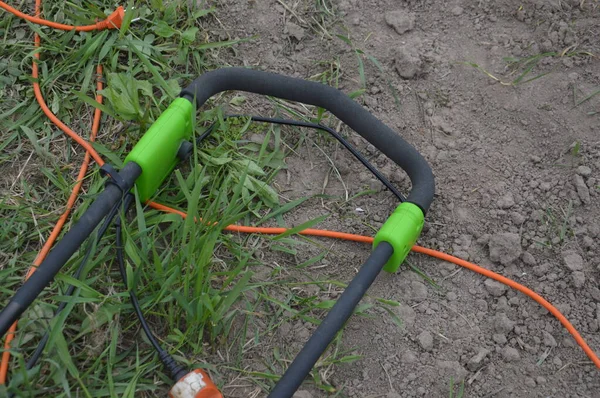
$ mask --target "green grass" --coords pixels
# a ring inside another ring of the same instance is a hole
[[[200,134],[212,120],[218,122],[214,135],[196,147],[192,159],[175,171],[157,194],[156,201],[174,206],[208,222],[200,223],[151,210],[137,202],[124,227],[129,287],[134,287],[152,327],[165,348],[186,365],[206,367],[221,386],[239,378],[263,392],[270,389],[296,352],[276,344],[269,338],[283,322],[303,321],[316,325],[332,304],[328,290],[345,288],[345,283],[312,275],[311,268],[332,251],[317,240],[306,237],[281,236],[273,238],[221,233],[222,227],[234,222],[285,226],[284,215],[312,198],[285,201],[272,186],[273,177],[285,166],[284,158],[302,144],[329,145],[325,137],[309,138],[307,132],[295,129],[291,141],[280,127],[251,124],[244,118],[222,120],[222,110],[212,104],[199,115],[195,129]],[[84,153],[51,125],[33,98],[30,71],[34,50],[32,29],[42,36],[40,72],[41,89],[52,111],[66,124],[86,138],[89,134],[94,106],[101,108],[104,114],[96,150],[118,168],[126,154],[180,90],[180,86],[204,72],[219,67],[221,54],[251,37],[218,41],[208,27],[215,23],[215,9],[193,5],[198,2],[149,0],[129,10],[123,27],[119,30],[82,34],[36,27],[3,12],[0,21],[0,171],[0,216],[4,220],[0,235],[0,306],[4,305],[22,282],[22,278],[64,208]],[[139,327],[114,262],[114,233],[111,228],[94,252],[79,282],[71,277],[89,242],[69,261],[55,281],[21,320],[11,366],[9,390],[26,396],[99,397],[164,396],[171,384]],[[70,3],[44,2],[44,14],[49,20],[85,25],[113,10],[113,2],[93,0],[82,7]],[[341,344],[341,334],[312,372],[313,382],[325,392],[341,392],[327,380],[335,365],[360,359],[354,352]],[[93,164],[71,220],[78,219],[103,187],[103,181]],[[310,24],[315,32],[327,33],[337,18],[330,0],[318,0]],[[339,59],[322,63],[313,79],[335,85],[341,76]],[[26,373],[24,364],[49,326],[53,333],[38,366]],[[320,110],[291,108],[284,102],[274,102],[277,111],[305,119],[318,120],[328,117]],[[104,104],[94,101],[96,64],[104,64]],[[264,278],[265,265],[256,251],[275,252],[279,261]],[[399,303],[378,298],[373,304],[359,306],[356,314],[368,317],[371,305],[393,306]],[[265,372],[248,371],[248,360],[265,354]],[[243,96],[219,98],[219,102],[243,107]],[[62,300],[69,304],[60,316],[50,321],[54,310]],[[319,253],[297,262],[296,256],[311,247]],[[69,298],[63,295],[69,283],[77,286],[76,294]],[[247,140],[252,133],[264,136],[263,143]],[[305,294],[300,287],[314,285],[317,293]],[[365,193],[346,198],[330,198],[343,204]],[[323,218],[315,218],[303,226],[312,225]],[[7,392],[0,386],[0,397]]]
[[[560,206],[557,208],[552,206],[548,206],[545,211],[543,217],[542,222],[545,227],[546,239],[543,241],[537,241],[537,243],[543,246],[551,247],[555,244],[562,245],[574,236],[574,234],[569,220],[573,213],[573,204],[571,200],[564,206]]]
[[[576,57],[593,57],[592,53],[585,51],[573,51],[560,53],[556,52],[547,52],[519,58],[515,57],[508,57],[502,58],[506,65],[505,67],[506,77],[499,77],[493,74],[478,64],[473,62],[460,62],[463,64],[475,68],[493,80],[498,82],[502,85],[509,86],[517,86],[532,82],[553,72],[549,71],[534,74],[539,67],[539,63],[543,60],[549,58]]]
[[[451,378],[450,383],[450,385],[449,398],[463,398],[464,396],[465,391],[464,393],[465,385],[464,381],[463,379],[459,385],[458,386],[455,382],[453,378]]]

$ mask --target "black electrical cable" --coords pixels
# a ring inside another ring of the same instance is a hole
[[[387,189],[395,195],[400,202],[404,202],[406,199],[391,182],[374,167],[365,157],[335,130],[324,125],[313,123],[287,119],[261,117],[259,116],[231,115],[225,115],[224,119],[235,117],[248,117],[253,121],[257,122],[310,128],[325,131],[330,134],[339,142],[377,178],[381,182],[385,185]],[[216,124],[215,122],[208,127],[206,131],[197,138],[197,143],[203,140],[211,134]]]
[[[33,368],[41,356],[49,338],[49,331],[47,330],[36,349],[26,364],[26,369],[29,370]],[[110,212],[98,232],[96,239],[96,245],[99,243],[109,226],[116,213],[119,211],[120,203],[117,203]],[[92,251],[95,246],[92,242],[90,244],[76,271],[73,275],[74,279],[79,279],[91,255]],[[62,301],[54,313],[53,318],[57,317],[67,305],[67,301]],[[69,297],[74,293],[75,289],[74,285],[71,284],[63,296]]]
[[[111,177],[121,182],[122,186],[111,183],[103,190],[80,218],[54,247],[37,269],[31,276],[16,292],[5,307],[0,312],[0,337],[4,336],[10,327],[33,302],[46,286],[48,286],[64,265],[78,249],[111,210],[115,204],[121,200],[124,192],[128,192],[133,186],[136,180],[142,172],[140,166],[133,162],[129,162],[117,173]]]
[[[183,366],[179,365],[176,361],[168,352],[163,349],[151,330],[143,313],[136,294],[134,290],[128,288],[127,276],[125,266],[123,245],[122,238],[122,218],[118,217],[115,221],[116,241],[116,256],[120,274],[124,285],[128,291],[132,305],[143,330],[151,344],[156,351],[161,361],[170,374],[172,379],[176,382],[185,376],[188,372]],[[124,209],[127,210],[133,198],[132,194],[128,194],[124,201]]]
[[[417,205],[425,215],[434,197],[435,189],[434,177],[430,166],[417,150],[391,129],[343,92],[333,87],[319,83],[262,71],[240,68],[222,68],[204,74],[195,80],[179,94],[184,98],[201,108],[209,98],[218,93],[231,90],[248,92],[302,103],[324,108],[366,139],[407,173],[412,183],[411,190],[406,201]]]
[[[325,131],[330,134],[347,149],[379,180],[397,197],[400,202],[405,201],[405,197],[357,150],[335,130],[323,125],[314,123],[286,119],[249,116],[252,121],[258,122],[309,128]],[[137,317],[148,339],[158,354],[160,359],[171,374],[172,378],[176,381],[187,374],[185,368],[179,366],[176,362],[160,345],[150,328],[143,314],[137,297],[134,291],[130,290],[129,293],[131,302]],[[122,235],[121,218],[119,217],[115,220],[116,232],[116,251],[120,274],[127,288],[127,278],[124,263],[124,256],[122,244]],[[25,365],[27,370],[33,368],[41,356],[49,338],[49,332],[46,332],[32,356]],[[102,238],[121,205],[120,201],[110,211],[98,233],[97,242]],[[90,244],[74,276],[78,280],[88,260],[94,245]],[[199,143],[210,135],[217,123],[213,123],[206,131],[197,138],[197,143]],[[133,196],[128,194],[123,202],[123,206],[126,212],[132,202]],[[66,307],[67,302],[63,301],[56,310],[54,318]],[[73,294],[75,286],[71,285],[65,294],[67,297]],[[241,115],[227,115],[223,118],[240,117],[249,117]]]

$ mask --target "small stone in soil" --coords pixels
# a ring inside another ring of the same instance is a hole
[[[433,337],[429,331],[424,331],[419,334],[417,338],[420,346],[426,351],[431,351],[433,348]]]

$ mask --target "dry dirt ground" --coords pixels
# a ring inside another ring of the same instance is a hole
[[[581,101],[600,88],[600,3],[592,0],[453,0],[353,0],[331,1],[268,0],[227,0],[219,3],[219,28],[233,37],[257,36],[255,40],[239,46],[228,62],[308,78],[336,66],[340,88],[347,93],[361,88],[357,55],[336,33],[350,37],[355,46],[378,60],[384,73],[363,55],[367,92],[358,100],[417,148],[431,162],[438,190],[419,244],[457,255],[511,278],[540,293],[564,313],[596,352],[600,352],[600,112],[600,95]],[[370,309],[371,318],[354,316],[343,334],[343,346],[363,358],[322,375],[346,397],[449,396],[451,379],[457,385],[464,383],[466,397],[600,397],[600,374],[559,322],[531,299],[468,270],[421,255],[412,255],[408,260],[433,279],[436,287],[405,267],[397,275],[381,274],[369,292],[370,296],[399,301],[402,305],[393,309],[404,323],[399,328],[383,309]],[[323,193],[339,198],[373,188],[380,192],[347,202],[313,199],[286,220],[292,225],[323,214],[333,213],[321,227],[371,235],[398,204],[351,156],[333,145],[324,145],[336,169],[317,148],[308,144],[287,160],[289,168],[277,181],[281,194],[291,198]],[[348,282],[367,255],[370,248],[356,243],[321,241],[329,250],[324,260],[313,265],[315,274]],[[292,358],[315,328],[309,322],[284,323],[245,363],[247,371],[262,371],[262,359],[279,346]],[[362,151],[405,191],[410,187],[402,172],[355,134],[345,131]],[[520,82],[548,73],[525,84],[512,84],[529,66],[523,62],[510,66],[504,58],[522,59],[538,55],[538,63]],[[296,263],[318,252],[309,252],[286,258],[264,251],[263,262]],[[306,383],[298,397],[320,397],[328,394]],[[245,397],[251,390],[232,385],[224,389],[229,397]],[[322,4],[334,15],[323,14]]]

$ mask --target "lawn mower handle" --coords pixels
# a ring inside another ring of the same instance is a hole
[[[372,253],[329,312],[270,393],[268,398],[290,398],[298,388],[354,311],[357,305],[382,269],[395,273],[421,232],[425,214],[433,200],[435,187],[431,168],[418,151],[352,99],[339,90],[327,85],[271,73],[240,68],[224,68],[203,74],[182,91],[181,96],[200,107],[212,96],[220,92],[231,90],[250,92],[317,106],[328,110],[391,159],[407,173],[412,183],[412,189],[405,203],[401,204],[385,223],[375,237]]]
[[[193,102],[195,98],[198,109],[212,96],[222,91],[234,90],[265,95],[321,107],[329,111],[358,133],[403,169],[408,174],[413,187],[406,201],[418,206],[425,214],[433,200],[435,187],[433,175],[430,166],[414,147],[344,93],[336,88],[319,83],[272,73],[241,68],[222,68],[203,74],[182,91],[181,96]]]
[[[122,181],[123,187],[115,184],[108,184],[78,220],[56,245],[32,275],[17,291],[5,307],[0,312],[0,338],[4,336],[10,327],[33,302],[46,286],[48,286],[64,265],[80,247],[101,221],[122,198],[123,194],[131,189],[142,171],[138,165],[132,162],[125,166],[122,170],[111,177]]]

